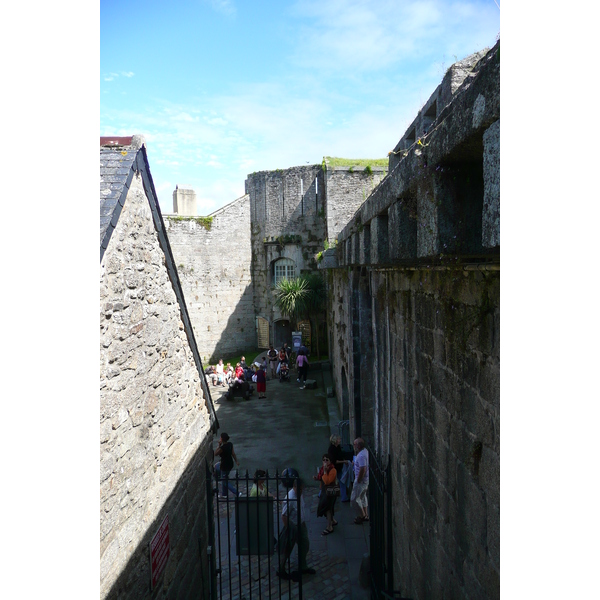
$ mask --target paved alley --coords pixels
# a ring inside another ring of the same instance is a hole
[[[257,468],[267,469],[272,476],[289,466],[295,468],[306,483],[305,500],[308,514],[305,518],[308,530],[310,547],[307,559],[308,565],[316,570],[316,574],[302,576],[302,598],[319,600],[365,600],[369,598],[369,590],[359,587],[360,566],[369,544],[369,523],[358,525],[353,523],[355,512],[349,503],[335,502],[335,518],[338,522],[334,534],[325,537],[321,535],[326,523],[325,517],[316,517],[319,483],[312,478],[321,462],[321,455],[328,450],[330,434],[338,432],[340,418],[335,399],[326,397],[326,388],[331,385],[330,371],[313,368],[308,377],[316,381],[316,389],[301,389],[295,378],[295,371],[290,382],[281,383],[277,380],[267,381],[267,399],[258,400],[256,391],[249,402],[238,398],[232,401],[222,398],[227,388],[210,386],[220,425],[219,433],[227,432],[240,462],[239,476],[252,475]],[[269,560],[261,559],[261,573],[271,572],[271,590],[266,577],[259,581],[257,566],[251,567],[253,577],[239,575],[248,558],[243,556],[241,566],[234,550],[222,564],[228,568],[231,559],[232,585],[229,589],[229,573],[223,572],[223,598],[299,597],[299,583],[281,581],[281,596],[279,588],[280,580],[275,576],[277,553]],[[219,519],[225,528],[227,509],[224,502],[219,502]],[[293,565],[298,560],[296,547],[291,557]]]

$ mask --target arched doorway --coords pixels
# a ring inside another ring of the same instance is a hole
[[[281,319],[274,322],[274,344],[275,348],[281,348],[286,341],[290,348],[292,345],[292,329],[289,320],[285,319]]]

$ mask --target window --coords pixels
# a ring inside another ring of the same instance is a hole
[[[296,273],[295,264],[293,260],[285,258],[277,260],[274,264],[273,279],[273,286],[277,285],[278,281],[285,279],[291,279],[295,277]]]

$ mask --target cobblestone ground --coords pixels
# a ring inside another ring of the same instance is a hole
[[[310,375],[316,380],[316,387],[302,389],[293,376],[291,382],[268,381],[267,386],[267,399],[259,400],[255,393],[250,401],[239,400],[227,401],[222,397],[227,388],[209,387],[215,403],[221,430],[229,433],[240,463],[231,474],[232,482],[245,495],[244,483],[235,481],[235,472],[242,478],[247,471],[251,478],[256,468],[267,469],[271,477],[286,467],[294,466],[306,484],[304,493],[307,510],[305,517],[309,540],[308,565],[316,570],[316,574],[304,574],[301,582],[280,580],[276,575],[278,555],[277,550],[269,557],[238,557],[236,551],[234,500],[231,495],[228,503],[215,497],[215,532],[218,538],[215,550],[218,554],[217,567],[222,570],[218,580],[217,598],[224,600],[298,598],[309,600],[367,600],[371,592],[359,585],[359,574],[363,557],[369,550],[369,525],[354,525],[355,511],[348,503],[335,502],[335,517],[338,523],[332,535],[320,536],[327,523],[325,518],[316,516],[318,500],[318,483],[311,478],[329,445],[329,435],[338,432],[339,415],[335,399],[326,397],[325,390],[331,385],[330,374],[314,369]],[[290,571],[297,570],[297,548],[292,552]],[[279,511],[274,527],[275,538],[281,525]],[[227,511],[229,511],[229,531],[227,527]]]

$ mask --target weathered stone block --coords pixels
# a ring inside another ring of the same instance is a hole
[[[482,217],[482,245],[488,248],[500,246],[500,120],[498,120],[488,128],[483,135],[483,165],[484,193]]]

